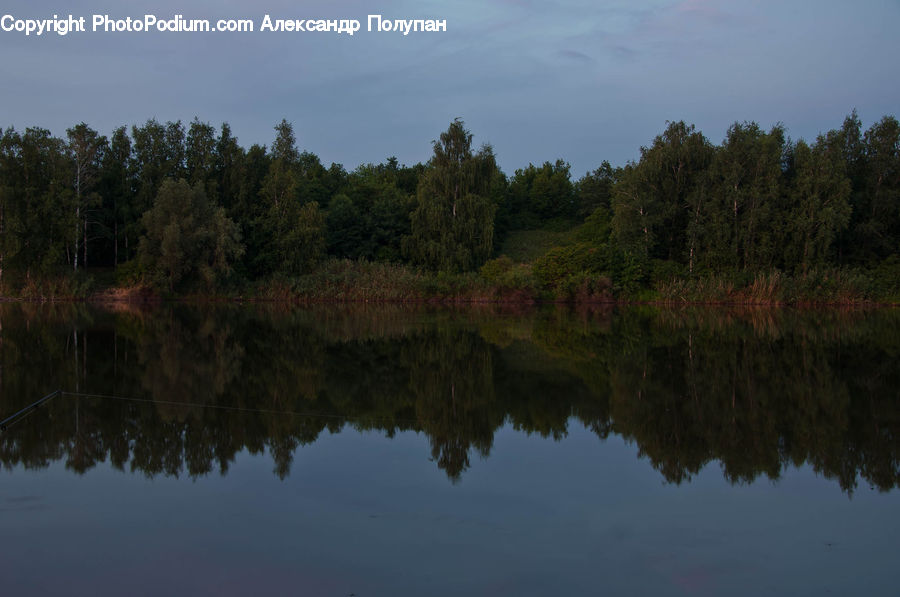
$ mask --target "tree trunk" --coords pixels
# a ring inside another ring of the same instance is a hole
[[[78,241],[80,234],[79,226],[80,220],[80,207],[76,207],[75,215],[76,215],[75,243],[74,250],[74,269],[77,273],[78,267],[78,256],[79,250]]]
[[[3,287],[3,282],[2,278],[3,272],[3,249],[5,237],[4,220],[4,213],[2,205],[0,205],[0,291]]]
[[[459,184],[457,183],[454,188],[454,192],[452,208],[452,214],[455,219],[457,212],[457,202],[459,194]]]

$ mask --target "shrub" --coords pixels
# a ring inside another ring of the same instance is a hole
[[[532,271],[538,283],[547,288],[557,288],[565,280],[571,276],[580,272],[596,273],[602,271],[605,265],[603,251],[586,243],[578,243],[564,247],[555,247],[534,262]]]

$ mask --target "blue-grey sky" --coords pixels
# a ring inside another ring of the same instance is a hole
[[[116,126],[139,124],[150,118],[190,121],[196,116],[217,126],[226,120],[243,146],[272,142],[274,125],[284,117],[293,123],[300,147],[350,168],[394,155],[407,164],[429,159],[431,143],[455,116],[463,118],[478,144],[491,143],[505,172],[558,157],[570,162],[577,177],[607,160],[618,166],[639,156],[639,149],[664,129],[666,120],[685,119],[718,144],[733,121],[754,120],[767,128],[782,121],[793,138],[808,138],[839,125],[854,107],[866,126],[887,114],[900,115],[900,0],[762,0],[741,2],[718,0],[479,0],[331,0],[239,2],[235,0],[46,2],[5,0],[0,12],[20,18],[104,14],[120,18],[153,14],[161,18],[252,18],[258,27],[263,18],[356,18],[364,29],[353,37],[331,33],[87,33],[33,37],[0,31],[0,127],[42,126],[61,136],[67,128],[83,120],[106,135]],[[367,14],[396,18],[446,18],[447,33],[366,33]]]

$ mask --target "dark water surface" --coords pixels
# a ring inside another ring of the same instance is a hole
[[[302,309],[267,305],[98,309],[82,305],[0,304],[0,420],[55,390],[62,392],[0,431],[0,590],[1,595],[509,595],[897,595],[900,577],[900,312],[627,308],[600,310],[343,306]]]

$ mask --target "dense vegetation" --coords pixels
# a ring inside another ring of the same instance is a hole
[[[615,168],[606,162],[576,181],[563,160],[520,168],[510,177],[499,170],[491,146],[473,147],[473,136],[458,119],[433,142],[434,155],[427,164],[400,165],[395,158],[347,171],[339,163],[325,167],[314,153],[299,151],[291,123],[280,122],[272,145],[242,148],[226,123],[219,130],[197,119],[190,123],[147,121],[143,126],[119,127],[107,138],[83,123],[69,129],[64,140],[41,128],[0,130],[0,291],[5,296],[76,297],[110,286],[147,286],[164,295],[204,294],[316,299],[646,300],[763,302],[900,301],[900,123],[889,115],[865,130],[854,111],[840,126],[810,141],[791,141],[780,124],[765,132],[757,123],[734,123],[719,146],[685,122],[673,122],[642,151],[639,161]]]

